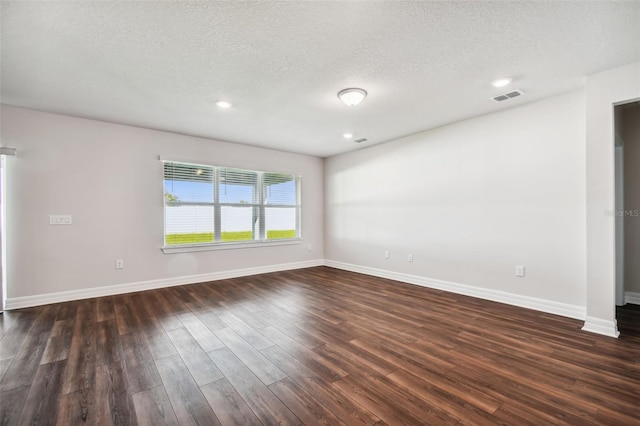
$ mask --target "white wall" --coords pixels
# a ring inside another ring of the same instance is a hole
[[[586,131],[587,235],[587,313],[584,330],[615,336],[618,334],[615,316],[615,217],[611,213],[615,208],[615,169],[614,153],[615,141],[614,118],[614,104],[640,98],[640,62],[627,65],[602,72],[586,77]]]
[[[177,278],[226,271],[295,263],[303,264],[320,263],[323,258],[323,160],[318,158],[108,123],[3,106],[1,145],[17,148],[17,157],[7,159],[7,252],[8,304],[20,305],[21,298],[68,291],[74,292],[120,284]],[[160,249],[163,243],[163,201],[162,168],[158,155],[169,158],[186,159],[242,168],[302,174],[303,244],[164,255]],[[50,226],[49,214],[69,214],[73,216],[73,226]],[[124,259],[125,270],[114,270],[114,259]]]
[[[519,302],[531,297],[544,305],[566,304],[576,317],[584,314],[586,292],[585,141],[585,101],[583,91],[578,91],[509,110],[467,120],[384,144],[330,158],[325,162],[325,254],[329,262],[393,272],[471,286],[487,294],[498,291],[518,296]],[[515,278],[514,265],[525,265],[525,278]],[[384,259],[384,250],[391,250],[391,259]],[[407,262],[407,254],[413,254],[414,262]],[[499,300],[509,299],[503,293]]]

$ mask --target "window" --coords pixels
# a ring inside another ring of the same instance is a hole
[[[166,247],[221,245],[237,243],[260,242],[271,242],[279,240],[288,240],[300,238],[300,177],[296,175],[166,161],[164,161],[164,243]]]

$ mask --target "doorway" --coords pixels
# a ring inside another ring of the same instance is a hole
[[[6,253],[6,240],[5,217],[5,201],[6,195],[5,185],[6,177],[6,158],[7,153],[5,148],[0,148],[0,314],[4,312],[5,304],[5,300],[7,295],[6,280],[6,263],[5,259]]]
[[[4,157],[0,155],[0,313],[3,313],[5,304],[5,297],[6,291],[5,286],[6,280],[4,276],[5,274],[5,268],[4,255],[5,251],[4,236],[4,199],[3,201],[4,189]]]
[[[623,320],[628,309],[635,310],[634,306],[624,307],[628,304],[640,305],[640,151],[640,101],[635,101],[614,107],[615,127],[615,221],[616,255],[615,260],[616,282],[616,293],[617,317],[618,321]]]
[[[0,313],[3,313],[5,306],[7,294],[6,265],[6,234],[5,217],[6,195],[6,158],[16,156],[16,148],[0,147]]]

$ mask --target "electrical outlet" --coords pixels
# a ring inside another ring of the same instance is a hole
[[[516,277],[524,277],[525,275],[525,267],[521,265],[517,265],[515,268],[515,273]]]
[[[390,252],[389,250],[385,250],[384,254],[384,258],[387,259],[391,258],[390,257]]]
[[[412,254],[409,254],[408,257],[408,262],[413,262],[414,259]]]
[[[124,263],[122,259],[117,259],[115,262],[115,269],[123,269],[124,267]]]

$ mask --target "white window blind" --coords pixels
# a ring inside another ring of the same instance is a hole
[[[202,245],[212,245],[245,242],[264,242],[300,238],[300,177],[296,175],[165,161],[164,166],[164,210],[165,214],[164,235],[164,244],[168,247]]]

